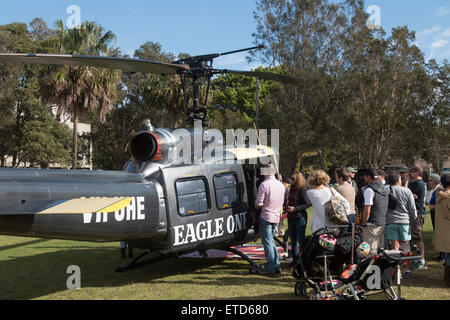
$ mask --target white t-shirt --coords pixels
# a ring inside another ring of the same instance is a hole
[[[329,188],[324,188],[319,190],[314,190],[312,189],[307,191],[307,195],[310,200],[313,207],[313,211],[311,223],[311,230],[313,233],[325,227],[330,225],[328,218],[325,212],[325,204],[331,200],[332,194]],[[347,216],[350,212],[350,205],[346,199],[338,192],[334,189],[333,191],[334,196],[340,198],[345,209]]]
[[[373,205],[373,201],[375,194],[372,188],[366,188],[364,191],[364,205],[367,206],[371,206]]]
[[[375,194],[373,189],[369,187],[366,187],[364,191],[364,205],[367,206],[373,206],[373,201]],[[374,225],[371,223],[367,223],[367,225]]]

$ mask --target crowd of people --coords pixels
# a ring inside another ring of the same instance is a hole
[[[444,283],[450,287],[450,174],[445,174],[441,177],[436,174],[431,174],[428,179],[428,190],[423,178],[423,167],[416,165],[410,168],[404,167],[397,171],[386,172],[372,168],[356,170],[349,168],[341,168],[335,171],[336,184],[330,185],[331,177],[323,170],[316,170],[309,175],[307,181],[301,172],[292,172],[288,183],[283,183],[275,178],[275,168],[269,165],[270,171],[259,188],[255,208],[261,209],[260,224],[260,234],[266,255],[267,263],[261,274],[268,275],[280,273],[281,269],[277,247],[273,240],[278,228],[280,237],[284,232],[283,218],[287,218],[288,226],[286,233],[290,236],[293,262],[290,266],[295,266],[299,258],[305,236],[308,219],[307,209],[312,206],[311,227],[312,233],[332,225],[326,212],[326,205],[332,198],[337,198],[343,207],[349,223],[353,223],[360,227],[362,239],[370,245],[372,253],[376,254],[379,247],[401,250],[406,254],[411,254],[413,248],[417,246],[422,255],[421,260],[406,264],[405,277],[412,277],[412,270],[427,270],[423,232],[427,213],[425,205],[429,205],[434,234],[433,245],[440,253],[436,259],[445,263]],[[358,176],[358,184],[355,180],[355,172]]]

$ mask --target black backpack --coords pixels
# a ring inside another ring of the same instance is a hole
[[[389,190],[390,190],[388,202],[388,207],[390,210],[394,210],[397,206],[399,202],[397,198],[394,195],[391,186],[389,186]]]

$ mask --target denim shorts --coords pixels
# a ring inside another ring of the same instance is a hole
[[[404,242],[411,240],[412,228],[410,224],[388,224],[386,227],[386,238],[389,240],[398,240]]]

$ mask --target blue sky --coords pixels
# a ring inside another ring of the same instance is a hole
[[[34,17],[41,17],[51,26],[58,18],[66,22],[70,15],[66,11],[69,6],[76,5],[80,7],[82,21],[89,20],[98,22],[108,30],[112,30],[118,37],[116,45],[125,53],[133,53],[139,46],[147,41],[160,42],[164,51],[175,53],[186,52],[194,55],[221,52],[253,46],[252,33],[256,31],[256,24],[253,17],[253,12],[256,7],[255,0],[167,0],[163,1],[149,0],[130,0],[124,1],[102,0],[23,0],[21,1],[2,1],[0,16],[0,25],[17,21],[29,23]],[[450,0],[365,0],[365,8],[375,4],[380,8],[381,18],[381,26],[389,33],[393,27],[406,25],[417,33],[417,44],[425,54],[427,59],[432,58],[439,60],[450,59]],[[249,69],[256,66],[246,64],[245,53],[223,57],[216,60],[215,66],[233,69]]]

